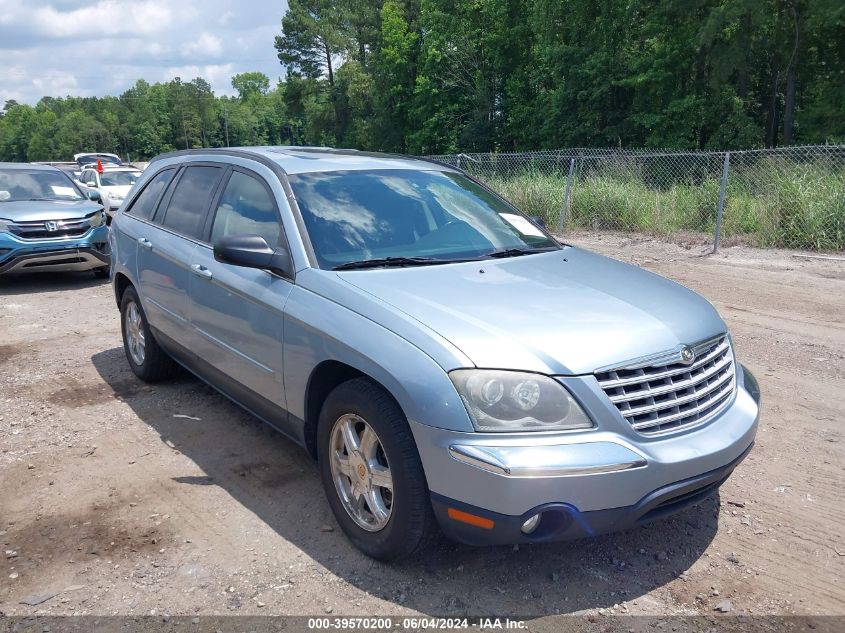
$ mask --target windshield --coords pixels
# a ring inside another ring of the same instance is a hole
[[[112,172],[106,171],[100,175],[101,186],[129,186],[134,185],[137,180],[141,175],[141,171],[116,171]]]
[[[439,261],[478,259],[513,249],[538,250],[559,248],[556,242],[503,200],[461,174],[449,172],[406,170],[375,170],[308,173],[288,176],[320,267],[329,269],[353,262],[387,258],[435,258]]]
[[[0,169],[0,202],[9,202],[35,200],[76,200],[84,198],[72,181],[64,172],[51,170],[40,170],[20,168],[13,169]]]

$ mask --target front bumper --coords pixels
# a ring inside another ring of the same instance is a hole
[[[753,377],[745,367],[738,377],[736,398],[728,408],[707,424],[691,430],[657,438],[644,438],[624,425],[602,424],[599,430],[567,434],[524,434],[514,437],[448,431],[411,423],[432,494],[433,508],[445,532],[457,540],[477,544],[488,544],[577,538],[634,526],[675,512],[712,494],[749,452],[756,434],[760,401],[759,390]],[[531,516],[543,512],[538,528],[528,536],[521,532],[522,524]]]
[[[491,545],[578,539],[627,529],[669,516],[704,500],[715,492],[751,450],[753,443],[737,458],[727,465],[688,479],[670,484],[653,491],[631,506],[582,512],[569,503],[551,502],[531,509],[520,516],[504,515],[458,502],[432,493],[432,503],[435,514],[445,533],[455,540],[473,545]],[[483,522],[456,521],[450,514],[450,508],[471,516],[487,519]],[[529,535],[522,532],[522,527],[529,518],[538,514],[542,517],[537,526]]]
[[[7,233],[0,234],[0,275],[12,273],[69,271],[84,271],[109,265],[108,226],[102,226],[90,230],[84,235],[76,238],[40,240],[23,240]]]

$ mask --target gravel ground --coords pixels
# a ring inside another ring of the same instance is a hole
[[[740,359],[756,374],[763,390],[764,408],[756,448],[715,497],[668,520],[624,533],[575,543],[475,549],[442,541],[415,559],[391,567],[359,554],[342,536],[325,501],[316,468],[305,453],[188,375],[162,385],[145,386],[130,373],[121,346],[118,315],[109,286],[86,274],[0,279],[0,614],[187,615],[394,615],[520,615],[552,623],[558,613],[711,614],[718,608],[732,614],[845,614],[845,445],[842,428],[845,392],[845,262],[801,259],[788,252],[734,247],[709,257],[704,247],[606,235],[575,237],[574,242],[662,273],[702,293],[716,305],[731,327]]]

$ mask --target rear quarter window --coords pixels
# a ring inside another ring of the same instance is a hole
[[[126,212],[133,216],[145,219],[150,219],[154,215],[157,204],[163,192],[172,179],[175,172],[175,168],[162,170],[147,183],[142,191],[135,199],[131,206]]]

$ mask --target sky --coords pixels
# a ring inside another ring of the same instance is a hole
[[[22,103],[34,104],[42,97],[119,95],[141,78],[151,83],[181,77],[186,82],[200,75],[208,80],[216,94],[234,94],[230,81],[233,75],[246,71],[261,71],[270,77],[272,86],[284,72],[273,45],[275,35],[279,34],[287,2],[281,0],[0,0],[0,108],[10,98]]]

